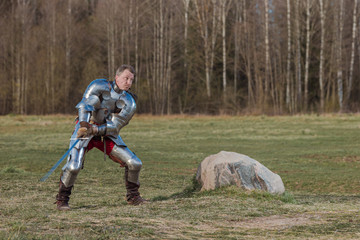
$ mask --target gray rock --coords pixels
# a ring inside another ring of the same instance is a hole
[[[257,161],[245,155],[233,152],[220,151],[220,153],[209,156],[202,161],[198,167],[196,179],[202,186],[201,190],[212,190],[219,187],[229,185],[235,185],[244,189],[249,190],[259,189],[262,190],[267,191],[273,194],[282,194],[285,190],[284,185],[279,175],[274,173]]]

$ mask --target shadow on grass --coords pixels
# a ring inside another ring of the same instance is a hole
[[[297,202],[294,196],[290,193],[286,191],[282,194],[272,194],[268,192],[257,190],[251,191],[247,191],[240,188],[236,186],[227,186],[218,188],[214,190],[200,191],[201,187],[200,183],[196,180],[196,176],[193,176],[191,185],[187,187],[181,192],[175,193],[169,196],[156,196],[150,200],[154,202],[159,201],[164,201],[172,199],[189,198],[193,197],[212,196],[221,196],[241,198],[241,199],[252,198],[257,200],[264,201],[278,200],[287,203],[296,204]]]
[[[157,196],[151,199],[151,201],[163,201],[172,199],[185,198],[189,198],[194,196],[195,194],[200,192],[201,186],[196,179],[196,174],[192,179],[192,184],[184,189],[182,192],[175,193],[169,196]]]

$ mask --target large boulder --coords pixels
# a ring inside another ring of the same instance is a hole
[[[259,189],[275,194],[282,194],[285,190],[284,185],[279,175],[274,173],[257,161],[245,155],[233,152],[222,151],[217,154],[211,155],[204,159],[199,165],[196,178],[202,187],[201,190],[212,190],[219,187],[229,185],[235,185],[244,189],[249,190]]]

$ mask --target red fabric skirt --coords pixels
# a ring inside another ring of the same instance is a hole
[[[104,152],[104,143],[105,142],[101,141],[101,137],[93,137],[88,144],[87,149],[87,151],[91,151],[90,150],[95,147],[103,152]],[[106,154],[109,155],[113,148],[115,144],[110,138],[106,137],[104,137],[105,141],[106,149]]]

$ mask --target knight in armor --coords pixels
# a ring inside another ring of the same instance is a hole
[[[70,198],[71,192],[78,174],[83,166],[85,154],[93,148],[97,148],[109,156],[109,158],[118,163],[125,168],[125,174],[126,200],[131,205],[138,205],[145,202],[138,191],[140,186],[139,175],[142,164],[141,160],[129,149],[119,135],[119,130],[128,124],[135,112],[136,108],[136,96],[129,91],[135,76],[135,71],[133,67],[129,65],[122,65],[117,69],[114,81],[109,81],[105,79],[97,79],[90,83],[85,92],[81,101],[77,104],[78,114],[78,120],[70,140],[70,147],[74,144],[77,138],[81,140],[71,150],[68,157],[67,162],[62,169],[59,186],[59,191],[56,197],[57,210],[70,210],[68,202]]]

